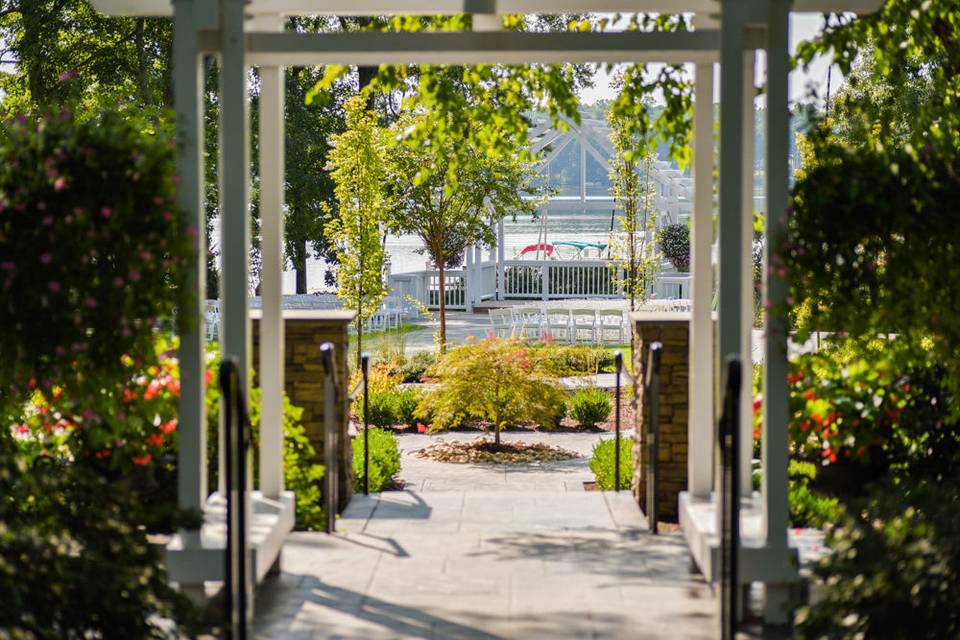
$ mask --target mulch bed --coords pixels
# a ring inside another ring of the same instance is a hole
[[[463,464],[475,463],[524,464],[548,462],[566,460],[580,457],[578,453],[555,446],[540,443],[504,442],[498,445],[489,440],[481,438],[470,442],[443,442],[427,446],[416,453],[417,457],[436,461]]]

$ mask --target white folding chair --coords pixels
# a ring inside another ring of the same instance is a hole
[[[593,308],[575,308],[571,310],[573,338],[573,342],[588,342],[595,343],[597,340],[597,311]]]
[[[509,309],[490,309],[488,315],[491,326],[491,330],[496,337],[501,338],[506,338],[511,336],[512,332],[512,328]]]
[[[554,307],[552,308],[547,308],[545,312],[546,322],[546,328],[550,333],[554,340],[561,342],[573,342],[573,337],[571,327],[571,318],[570,309]]]
[[[515,328],[520,336],[528,338],[539,339],[542,334],[542,315],[540,309],[536,307],[521,307],[515,309],[514,314],[516,321]]]
[[[600,309],[598,313],[597,329],[598,335],[598,341],[602,343],[625,344],[624,315],[623,310],[617,309]]]

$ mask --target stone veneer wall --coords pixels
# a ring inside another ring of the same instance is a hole
[[[646,437],[649,418],[643,388],[649,356],[649,345],[658,340],[663,346],[660,369],[658,461],[659,459],[657,502],[659,520],[676,522],[678,518],[678,494],[686,489],[687,480],[689,340],[689,313],[636,312],[631,315],[634,371],[636,375],[635,392],[636,416],[634,454],[635,469],[632,488],[642,510],[647,513],[647,485],[648,451]]]
[[[317,454],[316,462],[323,464],[325,455],[324,436],[324,372],[320,349],[324,342],[334,343],[334,358],[341,384],[338,394],[337,411],[337,423],[339,430],[339,493],[338,500],[341,509],[345,508],[353,489],[352,464],[352,444],[348,432],[348,353],[349,346],[348,327],[355,313],[342,311],[284,310],[285,336],[285,357],[284,378],[285,392],[293,405],[303,408],[302,423]],[[259,376],[259,345],[260,339],[259,310],[252,313],[253,323],[253,347],[255,374]],[[259,379],[255,378],[254,384],[259,386]]]

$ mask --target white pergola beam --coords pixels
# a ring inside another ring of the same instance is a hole
[[[251,66],[308,65],[420,65],[540,64],[589,63],[644,63],[648,62],[709,64],[719,60],[720,33],[714,30],[689,32],[573,33],[487,32],[428,32],[406,33],[376,32],[326,33],[272,33],[252,32],[247,34],[247,61]],[[766,36],[760,28],[747,31],[746,48],[762,48]],[[201,47],[208,52],[215,52],[220,41],[217,32],[207,32],[201,35]]]
[[[252,0],[246,7],[247,14],[342,16],[417,15],[496,14],[505,15],[514,14],[615,13],[720,13],[720,3],[715,0],[443,0],[312,0]],[[172,16],[172,0],[91,0],[94,7],[101,12],[112,15],[137,16]],[[791,9],[795,12],[821,13],[834,12],[872,13],[881,7],[884,0],[798,0]]]

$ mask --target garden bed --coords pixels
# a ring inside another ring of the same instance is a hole
[[[504,442],[497,444],[482,437],[469,442],[443,442],[427,446],[416,453],[417,457],[436,461],[460,464],[483,463],[506,464],[530,464],[568,460],[580,457],[577,452],[542,443]]]

